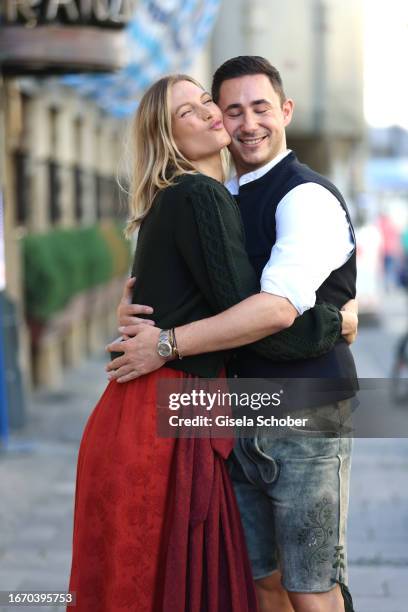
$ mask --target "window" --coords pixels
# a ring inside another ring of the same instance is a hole
[[[52,107],[49,112],[50,146],[50,159],[48,165],[48,175],[49,219],[52,224],[57,223],[61,217],[60,192],[61,184],[60,186],[59,168],[58,164],[55,160],[57,155],[57,146],[58,132],[57,128],[58,124],[58,109]]]
[[[19,225],[26,225],[28,220],[30,203],[30,182],[29,159],[27,154],[23,151],[16,151],[14,154],[14,169],[15,191],[15,199],[16,203],[15,214],[15,222]]]

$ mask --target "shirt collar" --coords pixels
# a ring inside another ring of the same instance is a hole
[[[288,149],[283,152],[279,154],[273,159],[262,167],[250,172],[243,175],[238,179],[238,176],[236,174],[229,180],[225,184],[226,188],[229,190],[232,195],[238,195],[240,186],[244,185],[260,178],[268,172],[276,165],[285,157],[292,151]]]

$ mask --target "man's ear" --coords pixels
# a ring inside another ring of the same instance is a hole
[[[282,108],[284,119],[284,125],[285,127],[290,124],[291,121],[293,116],[294,108],[294,102],[292,99],[288,98],[289,99],[286,99],[282,106]]]

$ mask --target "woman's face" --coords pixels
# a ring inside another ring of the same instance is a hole
[[[190,81],[180,81],[172,86],[171,96],[172,129],[174,139],[181,153],[190,161],[196,161],[204,159],[218,153],[224,147],[230,143],[230,138],[223,125],[222,114],[219,108],[212,100],[211,95]]]

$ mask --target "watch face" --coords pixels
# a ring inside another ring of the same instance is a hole
[[[172,349],[170,345],[166,343],[159,343],[158,346],[158,353],[161,357],[165,358],[170,356],[172,352]]]

